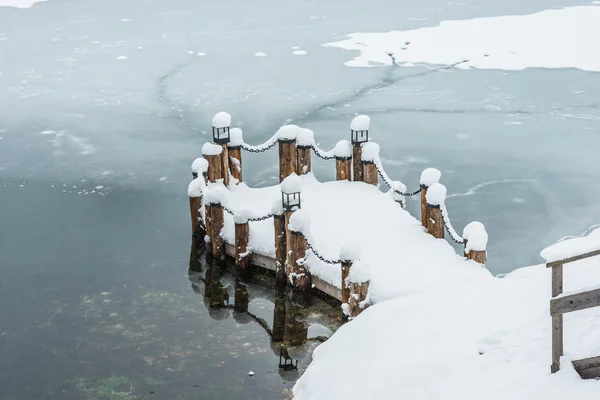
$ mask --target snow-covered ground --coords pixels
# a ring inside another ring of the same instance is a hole
[[[581,6],[542,11],[534,14],[480,18],[441,22],[438,26],[406,31],[395,31],[384,33],[358,33],[350,35],[348,39],[327,44],[326,46],[360,51],[360,55],[345,65],[352,66],[388,66],[394,64],[412,66],[416,63],[423,63],[441,65],[454,65],[458,68],[474,68],[516,70],[533,67],[548,68],[577,68],[588,71],[600,71],[600,56],[593,50],[596,46],[596,39],[600,34],[600,6]]]

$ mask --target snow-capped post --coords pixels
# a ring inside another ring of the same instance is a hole
[[[336,161],[336,180],[351,180],[352,146],[350,142],[346,140],[340,140],[336,145],[333,150]]]
[[[407,192],[407,188],[402,182],[398,181],[394,181],[390,184],[392,185],[388,193],[390,193],[394,201],[397,202],[403,209],[406,205],[406,201],[405,196],[400,193],[405,193]]]
[[[273,204],[272,211],[274,222],[274,235],[275,251],[276,273],[276,281],[278,286],[286,286],[287,278],[285,269],[286,257],[286,227],[284,211],[281,200],[278,200]]]
[[[420,178],[421,196],[421,221],[423,227],[427,228],[428,221],[427,214],[426,197],[429,186],[439,182],[441,176],[441,172],[434,168],[426,168],[422,173]]]
[[[202,148],[202,153],[203,157],[207,160],[208,164],[208,181],[214,183],[218,180],[223,178],[222,174],[221,157],[223,150],[221,146],[210,143],[205,143]]]
[[[487,255],[486,250],[488,239],[487,231],[482,223],[475,221],[470,223],[464,228],[463,232],[464,244],[465,248],[464,252],[467,259],[473,260],[485,266],[487,261]]]
[[[212,123],[213,139],[214,143],[221,146],[222,150],[220,157],[222,173],[222,177],[226,188],[229,184],[229,165],[228,144],[230,141],[230,134],[231,116],[225,112],[218,112],[213,118]]]
[[[249,233],[248,212],[242,211],[234,215],[235,233],[235,266],[243,270],[247,270],[249,265],[249,254],[248,249]]]
[[[190,208],[192,228],[192,233],[194,236],[203,237],[205,234],[202,224],[202,219],[200,211],[201,207],[202,209],[203,192],[205,185],[204,179],[193,179],[190,183],[188,187],[188,192]]]
[[[296,163],[297,159],[296,148],[296,138],[299,127],[295,125],[284,125],[278,130],[277,134],[279,146],[279,171],[280,184],[287,177],[296,172]]]
[[[296,174],[301,175],[305,174],[311,171],[311,147],[315,144],[314,139],[314,132],[308,129],[300,128],[297,135],[296,141],[297,151]]]
[[[377,167],[375,161],[379,156],[380,147],[378,144],[371,142],[367,142],[362,145],[362,150],[361,155],[362,161],[361,161],[363,173],[363,182],[370,184],[377,186],[378,184],[378,176]]]
[[[339,255],[339,258],[341,262],[341,296],[342,308],[345,315],[349,315],[348,306],[349,308],[350,289],[349,285],[348,278],[353,262],[359,258],[359,254],[358,247],[353,245],[346,245],[341,248]]]
[[[357,259],[353,264],[348,277],[347,280],[349,288],[349,298],[347,310],[348,316],[350,320],[356,317],[369,306],[370,300],[369,292],[370,280],[370,269],[368,265]]]
[[[444,238],[444,222],[441,207],[445,202],[447,191],[445,186],[439,183],[435,183],[429,187],[426,194],[427,220],[427,224],[426,228],[428,232],[436,238]]]
[[[209,165],[207,160],[204,158],[199,158],[195,159],[191,167],[193,180],[194,179],[198,178],[201,174],[206,184],[208,181],[208,169]]]
[[[288,225],[289,237],[287,265],[288,271],[288,279],[294,289],[306,293],[311,287],[311,275],[304,265],[308,244],[305,236],[308,232],[310,224],[310,219],[307,211],[299,209],[291,214]]]
[[[241,129],[237,128],[232,128],[230,131],[230,140],[227,146],[227,149],[229,157],[229,168],[232,176],[240,182],[242,182],[242,164],[241,147],[243,143],[243,134]]]
[[[362,144],[368,142],[369,138],[369,134],[370,118],[365,115],[359,115],[353,119],[350,125],[351,133],[351,142],[353,146],[353,181],[363,181],[363,177],[362,158],[361,154],[362,150]]]

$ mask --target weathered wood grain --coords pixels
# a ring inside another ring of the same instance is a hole
[[[353,181],[364,181],[363,175],[362,160],[362,148],[359,143],[358,145],[353,145]]]
[[[550,303],[550,312],[552,316],[586,309],[594,307],[600,306],[600,289],[596,289],[594,290],[588,291],[558,298],[552,299]]]
[[[296,171],[296,140],[279,140],[279,177],[280,183],[287,177]]]
[[[241,147],[237,146],[238,147],[228,147],[229,157],[229,169],[233,177],[241,182],[242,182],[242,162]]]
[[[578,372],[582,379],[591,379],[600,378],[600,356],[578,360],[574,360],[573,365],[577,372]]]
[[[352,159],[338,158],[336,158],[336,180],[351,180],[351,167]]]
[[[434,206],[427,203],[427,230],[430,234],[436,238],[444,238],[444,226],[442,212],[439,206]]]
[[[223,180],[223,182],[226,187],[228,186],[230,181],[229,158],[229,154],[227,144],[222,144],[221,146],[223,150],[220,156],[221,170],[221,177]]]
[[[247,253],[247,249],[249,238],[249,226],[248,222],[245,223],[235,224],[235,262],[236,266],[242,269],[248,269],[250,257]]]
[[[376,165],[372,162],[370,162],[362,161],[363,173],[363,178],[365,183],[371,184],[377,186],[378,182],[378,175]]]
[[[311,147],[297,146],[297,151],[296,174],[301,175],[306,174],[312,170],[311,161],[311,151],[312,151]]]

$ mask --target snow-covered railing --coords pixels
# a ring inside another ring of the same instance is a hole
[[[593,257],[600,256],[600,229],[596,229],[587,236],[569,239],[558,243],[543,250],[540,255],[546,260],[547,267],[552,269],[552,298],[550,302],[550,312],[552,319],[552,358],[551,373],[560,371],[560,359],[564,352],[563,347],[563,314],[600,306],[600,288],[572,294],[563,294],[563,265]],[[582,378],[587,379],[600,378],[600,356],[573,361],[573,365]]]

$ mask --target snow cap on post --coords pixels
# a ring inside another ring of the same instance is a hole
[[[370,119],[371,118],[366,115],[357,115],[352,121],[350,125],[350,129],[354,131],[368,131],[370,127]]]
[[[426,168],[422,173],[420,179],[420,184],[427,187],[431,186],[437,183],[439,183],[439,181],[441,177],[441,173],[438,169],[432,168]]]
[[[309,147],[315,145],[314,136],[314,134],[312,130],[304,128],[298,128],[297,134],[296,141],[297,146],[302,147]]]
[[[282,202],[281,200],[276,200],[273,204],[271,209],[271,213],[275,216],[279,216],[283,215],[284,212]]]
[[[394,181],[392,182],[391,183],[391,187],[389,192],[391,195],[394,201],[401,203],[403,207],[405,204],[405,196],[398,192],[406,193],[407,192],[407,188],[402,182],[398,181]]]
[[[229,193],[230,193],[227,189],[223,184],[219,182],[220,183],[209,184],[209,185],[204,192],[205,200],[206,204],[215,204],[226,205],[226,201]]]
[[[353,261],[351,262],[357,261],[360,257],[360,247],[354,244],[352,245],[346,244],[342,246],[342,247],[339,254],[339,259],[343,261]]]
[[[350,268],[350,272],[348,276],[348,281],[355,283],[363,283],[371,280],[371,274],[370,265],[360,260],[357,260],[353,262],[352,268]]]
[[[280,140],[295,140],[297,136],[300,129],[297,125],[284,125],[280,127],[276,133],[277,138]]]
[[[229,147],[240,147],[244,143],[242,130],[239,128],[232,128],[230,131],[230,140],[228,146]]]
[[[447,193],[447,190],[445,186],[439,183],[435,183],[428,188],[426,196],[426,200],[427,204],[434,206],[442,206],[444,205]]]
[[[212,122],[212,126],[215,128],[226,128],[230,127],[231,123],[231,115],[226,112],[220,112],[214,115]]]
[[[223,149],[221,146],[211,143],[208,142],[203,145],[202,150],[202,155],[205,156],[214,156],[219,155],[222,153]]]
[[[380,150],[380,146],[376,143],[372,142],[367,142],[362,145],[362,152],[361,157],[362,161],[369,162],[375,162],[379,157]]]
[[[307,210],[300,209],[293,213],[290,217],[288,227],[291,232],[298,232],[306,235],[309,233],[310,225],[310,216]]]
[[[475,221],[470,223],[464,228],[463,233],[463,237],[467,242],[465,248],[465,252],[468,253],[473,250],[474,251],[485,251],[487,245],[488,239],[488,235],[486,230],[484,226],[481,222]]]
[[[248,222],[248,221],[251,217],[251,211],[246,209],[242,209],[244,210],[236,210],[233,217],[235,225],[236,224],[244,224]]]
[[[301,192],[302,186],[302,180],[296,173],[292,173],[292,174],[285,178],[281,184],[281,189],[282,193],[288,194]]]
[[[333,150],[333,155],[338,159],[348,159],[352,158],[352,146],[349,140],[340,140],[335,146]]]
[[[188,187],[188,196],[192,198],[195,198],[202,197],[205,186],[205,184],[204,179],[195,179],[190,182],[190,183]]]
[[[191,169],[193,174],[202,174],[208,171],[208,161],[204,158],[196,158],[192,164]]]

